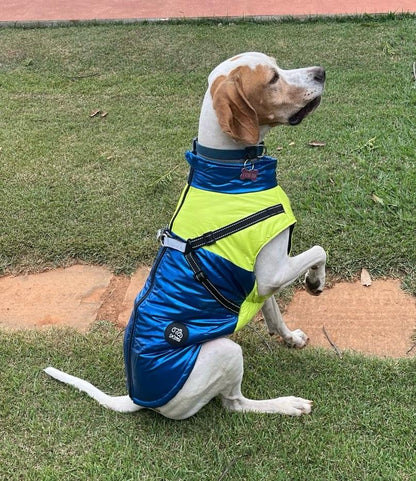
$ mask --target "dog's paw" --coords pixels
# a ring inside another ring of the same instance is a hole
[[[309,269],[305,276],[304,285],[308,293],[315,296],[319,296],[322,292],[324,288],[325,284],[325,271],[321,268],[317,267]]]
[[[297,397],[291,396],[286,397],[276,398],[276,412],[279,412],[281,414],[293,416],[300,416],[304,414],[308,414],[311,412],[313,403],[312,401]]]
[[[287,346],[300,349],[306,346],[309,340],[308,336],[301,330],[297,329],[293,331],[292,330],[290,336],[286,337],[284,340]]]

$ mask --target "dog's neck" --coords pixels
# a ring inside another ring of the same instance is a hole
[[[230,150],[243,149],[252,145],[236,141],[227,134],[223,132],[219,124],[217,116],[213,106],[211,94],[209,90],[208,90],[205,95],[203,102],[199,121],[198,138],[198,142],[205,147],[216,149]],[[270,129],[270,126],[264,125],[266,126],[260,126],[260,135],[257,143],[263,142],[265,136]]]

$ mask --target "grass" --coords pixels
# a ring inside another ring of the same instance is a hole
[[[85,395],[49,379],[40,370],[49,362],[82,376],[115,394],[124,392],[121,338],[113,327],[101,322],[87,336],[70,331],[21,332],[12,336],[0,331],[1,356],[10,360],[2,370],[0,417],[2,435],[0,480],[138,480],[142,481],[183,480],[327,480],[412,480],[414,475],[415,457],[413,451],[414,401],[416,394],[414,379],[414,360],[379,360],[348,354],[341,360],[325,351],[308,349],[300,351],[277,348],[270,351],[250,329],[236,338],[242,345],[246,358],[244,388],[246,396],[259,397],[295,394],[314,399],[313,415],[297,419],[277,415],[231,414],[224,411],[217,400],[212,402],[195,417],[181,422],[170,421],[150,412],[141,412],[134,415],[120,415],[103,409]]]
[[[293,248],[298,252],[317,242],[328,250],[330,271],[342,277],[351,277],[364,265],[374,276],[403,275],[409,291],[416,292],[416,253],[412,233],[415,229],[414,117],[416,90],[412,75],[415,17],[373,19],[364,17],[355,21],[206,24],[99,26],[23,30],[7,29],[1,31],[2,49],[0,53],[0,102],[3,107],[0,119],[0,181],[3,195],[0,200],[0,272],[43,269],[46,265],[62,265],[75,259],[109,265],[115,272],[130,272],[140,263],[150,262],[157,248],[153,234],[169,220],[188,170],[182,156],[197,131],[199,108],[208,72],[216,63],[241,50],[261,50],[276,56],[281,65],[287,68],[321,63],[327,68],[328,80],[323,106],[300,127],[275,129],[267,139],[270,153],[278,153],[280,161],[279,179],[291,198],[299,223]],[[326,142],[325,148],[313,149],[306,145],[312,140]],[[88,116],[96,108],[108,112],[106,118]],[[372,193],[384,203],[374,202]]]
[[[373,276],[400,275],[408,291],[416,293],[416,251],[414,243],[416,201],[415,128],[416,83],[412,79],[416,18],[409,16],[378,18],[257,23],[197,23],[89,26],[48,29],[0,29],[0,272],[34,271],[79,260],[109,265],[115,272],[131,272],[138,264],[150,262],[157,248],[154,238],[156,230],[168,222],[188,170],[182,155],[197,131],[198,113],[208,71],[221,60],[243,50],[261,50],[275,56],[285,69],[323,63],[329,79],[322,107],[299,127],[277,129],[266,139],[270,153],[279,152],[279,179],[291,198],[299,223],[293,243],[296,253],[318,242],[329,252],[328,273],[346,279],[365,266]],[[347,353],[341,361],[331,353],[313,349],[295,351],[279,348],[267,349],[261,339],[248,329],[237,337],[246,355],[245,395],[257,398],[294,394],[315,400],[314,414],[303,419],[225,413],[216,400],[188,422],[172,422],[147,411],[126,417],[104,410],[87,397],[47,379],[41,370],[49,363],[87,379],[114,394],[124,393],[121,335],[107,324],[99,324],[86,336],[67,330],[10,333],[0,330],[1,381],[0,386],[0,431],[4,433],[0,453],[0,480],[258,480],[414,480],[414,360],[377,360]],[[89,117],[95,108],[109,113],[106,117]],[[311,141],[325,142],[325,147],[313,149],[306,144]]]

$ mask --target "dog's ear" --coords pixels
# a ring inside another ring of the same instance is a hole
[[[248,100],[243,91],[241,77],[238,68],[228,76],[219,76],[213,83],[211,89],[211,93],[213,101],[213,106],[217,115],[221,129],[235,140],[250,145],[256,145],[259,141],[259,126],[257,113]]]

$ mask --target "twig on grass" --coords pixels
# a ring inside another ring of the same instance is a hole
[[[325,336],[332,347],[340,359],[342,359],[342,352],[336,345],[332,340],[329,335],[325,328],[325,326],[323,326],[322,329]]]
[[[225,477],[232,466],[238,459],[242,457],[243,456],[235,456],[231,461],[226,467],[222,473],[220,477],[219,479],[218,477],[218,481],[222,481]]]
[[[270,344],[267,340],[256,328],[249,324],[246,326],[253,331],[253,332],[259,336],[261,340],[266,346],[269,349],[270,353],[273,353],[273,350]]]
[[[148,185],[149,188],[151,188],[159,184],[163,184],[165,182],[171,182],[172,180],[172,173],[181,165],[179,164],[178,164],[175,166],[165,174],[160,177],[154,182]]]
[[[251,452],[249,451],[245,453],[240,455],[236,455],[225,468],[218,479],[218,481],[222,481],[225,477],[229,471],[230,469],[239,459],[250,456],[251,454]]]
[[[88,78],[99,76],[102,74],[98,72],[96,73],[86,74],[75,76],[69,76],[65,75],[64,77],[69,79],[72,80],[76,80]]]
[[[115,338],[113,339],[112,344],[113,345],[115,345],[118,340],[120,337],[120,336],[124,335],[126,328],[125,326],[124,328],[120,329],[120,330],[117,334]]]

